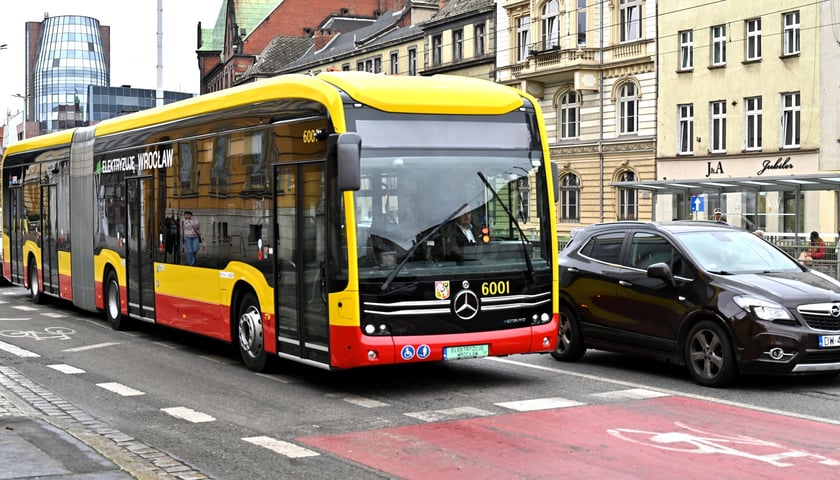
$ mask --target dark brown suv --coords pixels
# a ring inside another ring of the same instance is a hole
[[[693,378],[702,385],[720,387],[732,383],[740,373],[774,374],[840,372],[840,282],[804,266],[782,250],[751,233],[722,223],[686,221],[669,223],[649,222],[617,222],[591,225],[576,232],[568,245],[560,252],[561,284],[561,317],[558,347],[552,354],[557,360],[572,361],[580,359],[588,348],[648,356],[687,366]]]

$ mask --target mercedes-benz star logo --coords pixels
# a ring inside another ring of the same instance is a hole
[[[470,320],[476,316],[480,309],[480,301],[477,295],[472,290],[464,289],[459,292],[454,298],[452,303],[454,312],[459,319],[466,320]]]

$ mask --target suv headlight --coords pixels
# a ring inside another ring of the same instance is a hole
[[[780,304],[758,297],[746,295],[734,296],[733,301],[740,307],[745,310],[752,313],[760,319],[769,321],[782,320],[793,320],[789,310]]]

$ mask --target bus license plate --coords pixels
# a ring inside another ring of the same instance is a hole
[[[489,353],[489,345],[485,344],[480,345],[474,345],[450,347],[445,347],[443,350],[443,360],[453,360],[473,358],[486,357]]]
[[[834,347],[840,347],[840,335],[823,335],[819,337],[819,348]]]

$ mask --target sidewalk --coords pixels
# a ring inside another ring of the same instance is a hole
[[[202,480],[208,477],[164,453],[110,427],[28,379],[12,368],[0,365],[0,480],[44,478],[67,480],[156,480],[161,479]]]

